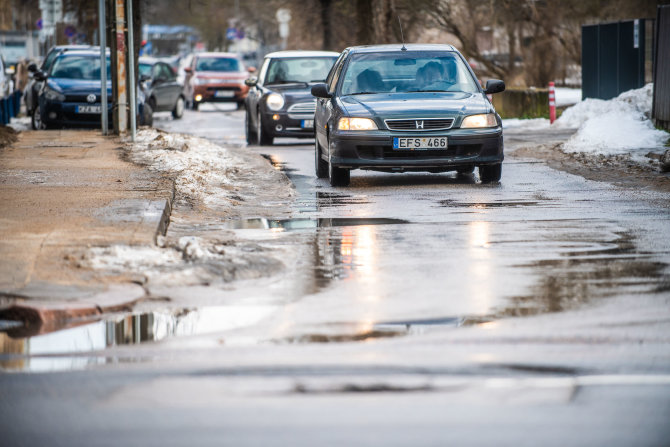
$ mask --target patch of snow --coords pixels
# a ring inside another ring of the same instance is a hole
[[[575,152],[608,155],[618,155],[629,154],[635,159],[641,160],[649,152],[663,152],[663,147],[670,135],[666,132],[655,129],[650,119],[653,89],[653,85],[649,84],[642,88],[625,92],[617,97],[610,100],[604,100],[588,98],[565,110],[554,124],[559,127],[579,127],[578,131],[564,144],[563,151],[577,153]]]
[[[143,129],[138,132],[135,143],[127,145],[132,161],[147,165],[153,170],[170,173],[176,175],[176,186],[179,200],[193,201],[205,203],[220,202],[231,194],[234,174],[237,170],[234,156],[227,149],[200,138],[178,134],[167,133],[153,129]]]
[[[555,87],[555,95],[556,105],[559,107],[571,105],[575,104],[580,102],[582,98],[582,90],[578,89],[562,87]]]
[[[528,119],[511,118],[509,119],[503,119],[502,124],[504,129],[534,130],[547,129],[550,125],[549,120],[544,118]]]
[[[168,266],[174,266],[179,265],[182,261],[182,253],[173,249],[163,249],[156,247],[115,245],[108,247],[94,247],[88,250],[86,260],[89,266],[95,269],[105,269],[116,272],[137,271]]]

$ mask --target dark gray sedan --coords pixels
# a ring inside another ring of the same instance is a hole
[[[184,85],[178,81],[176,73],[170,65],[157,59],[142,56],[139,60],[139,76],[147,99],[146,101],[153,112],[157,112],[170,111],[175,119],[180,119],[183,115],[185,104],[185,98],[183,92]]]
[[[482,183],[500,181],[503,156],[502,122],[486,95],[504,91],[504,81],[490,79],[483,90],[469,65],[458,51],[449,45],[398,44],[347,48],[340,56],[325,82],[312,87],[312,94],[318,98],[315,115],[316,142],[315,147],[315,167],[318,178],[329,178],[332,186],[349,185],[351,169],[364,169],[391,172],[418,171],[471,173],[477,166]]]

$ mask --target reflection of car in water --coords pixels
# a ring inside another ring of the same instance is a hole
[[[347,48],[341,55],[325,82],[312,87],[312,94],[318,98],[314,121],[316,131],[315,154],[315,167],[317,178],[329,178],[332,186],[348,186],[352,169],[364,169],[391,172],[419,171],[471,173],[477,166],[482,182],[500,181],[503,155],[502,124],[486,95],[503,91],[505,87],[502,81],[489,79],[485,90],[481,88],[472,70],[460,53],[450,45],[416,45],[383,45]]]
[[[101,88],[101,68],[99,51],[84,50],[74,51],[60,52],[56,57],[47,73],[39,71],[34,74],[34,78],[43,84],[38,96],[38,105],[33,112],[33,124],[35,128],[50,128],[68,126],[99,126],[101,121],[101,100],[100,96]],[[109,58],[107,57],[107,87],[108,115],[111,123],[112,116],[111,79]],[[137,101],[138,105],[139,123],[144,124],[149,117],[145,115],[148,110],[144,106],[144,95],[138,91]]]
[[[249,88],[244,82],[248,76],[248,72],[240,58],[235,53],[197,53],[192,57],[191,64],[184,68],[186,75],[184,90],[184,95],[188,104],[196,111],[200,104],[206,102],[237,102],[238,108],[242,106],[247,95]],[[255,71],[251,67],[248,71]]]
[[[332,52],[310,51],[285,51],[267,54],[262,65],[258,78],[252,77],[246,81],[251,88],[245,102],[246,115],[245,126],[248,144],[272,144],[275,137],[287,137],[310,138],[314,136],[313,122],[315,101],[310,92],[310,88],[313,84],[324,80],[339,54]]]
[[[147,57],[139,57],[139,78],[147,99],[146,101],[154,112],[171,111],[173,117],[177,119],[182,118],[185,105],[185,98],[183,94],[183,84],[179,83],[173,69],[166,63],[156,59]]]

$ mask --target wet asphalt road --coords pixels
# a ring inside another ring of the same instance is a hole
[[[232,225],[241,237],[264,238],[268,231],[279,231],[277,246],[293,246],[300,255],[280,282],[236,285],[239,300],[268,296],[255,302],[256,315],[238,315],[250,323],[230,337],[193,337],[173,340],[166,348],[147,344],[109,352],[89,371],[5,375],[2,379],[3,402],[0,413],[10,440],[29,446],[57,440],[56,445],[396,445],[667,445],[670,438],[670,345],[668,301],[670,250],[667,198],[648,191],[624,191],[550,169],[540,162],[507,157],[500,185],[481,185],[476,175],[353,172],[351,186],[337,189],[314,177],[312,140],[278,140],[275,146],[245,148],[267,157],[293,181],[297,194],[291,213],[261,222],[275,230],[256,230],[257,219]],[[169,131],[192,133],[223,144],[245,147],[241,112],[219,105],[186,112],[183,121],[157,114],[155,126]],[[506,134],[508,149],[528,136]],[[87,362],[85,353],[69,363]],[[26,418],[40,422],[36,431]]]

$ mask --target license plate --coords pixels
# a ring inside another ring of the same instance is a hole
[[[313,128],[314,126],[314,120],[302,120],[301,123],[301,128]]]
[[[101,112],[101,106],[92,106],[86,105],[84,106],[77,106],[76,111],[77,113],[88,114],[100,114]]]
[[[422,150],[443,149],[447,149],[448,145],[447,137],[393,137],[393,149],[398,150]]]
[[[234,91],[218,90],[219,91],[215,91],[215,97],[230,98],[234,97]]]

